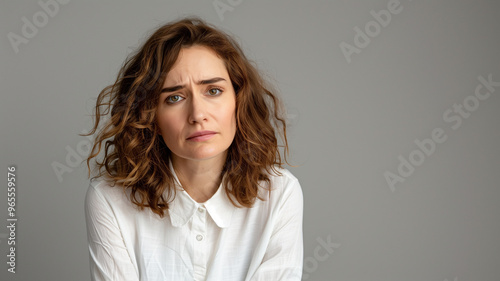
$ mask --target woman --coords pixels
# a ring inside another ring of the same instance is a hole
[[[163,26],[156,30],[139,50],[125,62],[114,84],[105,88],[98,97],[96,107],[96,121],[90,134],[97,134],[87,165],[103,151],[102,161],[96,160],[98,174],[92,178],[86,197],[85,206],[92,280],[301,280],[303,253],[302,225],[303,199],[299,182],[288,170],[284,169],[276,134],[282,134],[287,154],[286,126],[277,97],[267,89],[256,70],[245,57],[237,43],[224,33],[196,18],[187,18]],[[100,122],[110,112],[110,116],[102,129],[98,129]]]

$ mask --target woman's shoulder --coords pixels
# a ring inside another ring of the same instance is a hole
[[[288,169],[274,165],[268,172],[268,174],[270,178],[273,182],[279,182],[283,184],[292,184],[296,182],[298,182],[298,180]]]
[[[86,197],[86,204],[105,204],[112,205],[121,204],[127,201],[126,191],[121,184],[114,183],[110,180],[106,178],[98,178],[96,179],[91,179],[89,183],[87,192]]]
[[[270,180],[271,188],[271,193],[276,192],[280,194],[291,193],[302,193],[301,187],[299,181],[288,169],[276,165],[268,171],[268,175]]]
[[[99,177],[101,178],[94,178],[89,181],[89,185],[88,187],[89,191],[91,191],[103,194],[107,194],[114,193],[117,189],[123,190],[123,189],[120,184],[113,183],[110,179],[103,177]]]

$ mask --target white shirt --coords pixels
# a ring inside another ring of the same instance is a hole
[[[303,194],[298,180],[286,169],[278,169],[283,176],[270,175],[272,190],[269,197],[267,191],[261,189],[265,201],[257,199],[253,208],[238,208],[232,205],[221,183],[217,191],[208,201],[201,203],[195,201],[182,189],[170,163],[179,190],[166,215],[162,219],[147,208],[142,211],[128,199],[129,190],[124,191],[120,185],[110,186],[104,181],[91,181],[85,200],[85,210],[90,256],[90,263],[92,280],[173,280],[177,281],[188,280],[238,281],[257,280],[301,280],[303,263],[303,235],[302,230],[303,208]]]

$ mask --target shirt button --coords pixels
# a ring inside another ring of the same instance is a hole
[[[198,208],[198,212],[203,213],[204,209],[200,207]]]
[[[196,239],[199,241],[203,240],[203,236],[202,235],[198,235],[197,234]]]

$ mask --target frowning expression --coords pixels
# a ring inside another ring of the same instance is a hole
[[[161,134],[167,146],[173,153],[172,157],[179,157],[192,160],[201,160],[216,157],[225,157],[227,150],[234,138],[236,131],[236,121],[235,117],[236,97],[230,78],[224,63],[212,49],[198,45],[181,49],[177,60],[167,75],[159,98],[157,110],[157,123]]]

